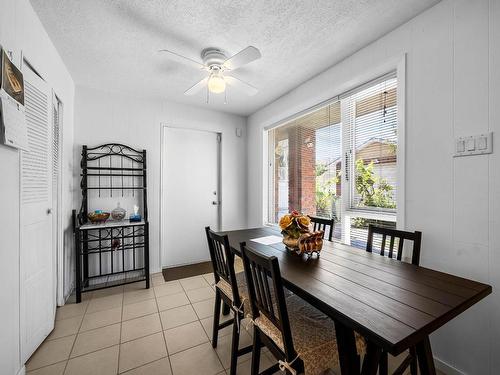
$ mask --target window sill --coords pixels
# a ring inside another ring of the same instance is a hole
[[[345,211],[345,215],[351,217],[358,217],[362,218],[380,220],[392,222],[396,222],[397,216],[397,212],[383,212],[371,210],[353,209],[349,209]]]

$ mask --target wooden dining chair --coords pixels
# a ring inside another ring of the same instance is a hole
[[[244,355],[252,350],[252,345],[239,349],[240,322],[245,316],[245,312],[249,312],[249,302],[244,273],[235,273],[234,264],[234,254],[231,249],[227,235],[221,236],[212,231],[209,226],[205,228],[214,275],[215,283],[215,299],[214,316],[212,338],[212,346],[216,349],[218,341],[218,331],[232,324],[233,326],[231,350],[231,354],[230,375],[236,375],[237,360],[238,356]],[[230,307],[233,312],[234,317],[220,324],[221,302]]]
[[[260,373],[261,374],[271,374],[279,370],[286,371],[287,374],[295,374],[318,375],[338,365],[339,361],[334,321],[296,295],[286,297],[280,271],[277,257],[267,257],[241,243],[241,248],[253,322],[253,350],[251,366],[251,375],[259,374],[259,367],[261,348],[264,344],[279,362]],[[364,341],[357,335],[360,350],[364,350]]]
[[[397,260],[402,260],[404,241],[406,240],[413,241],[412,258],[412,264],[419,265],[421,240],[422,233],[420,231],[410,232],[393,229],[384,227],[380,227],[370,224],[368,230],[368,236],[366,250],[368,252],[373,252],[373,240],[374,234],[382,235],[382,241],[380,249],[380,255],[392,258],[396,257]],[[389,248],[386,254],[386,246],[388,237],[389,239]],[[398,245],[396,251],[394,248],[396,238],[398,241]]]
[[[310,219],[313,225],[313,231],[323,230],[326,235],[327,231],[327,227],[329,227],[328,236],[328,241],[332,241],[333,237],[334,223],[334,219],[332,218],[330,219],[317,217],[313,216],[309,216]]]
[[[368,236],[366,250],[368,252],[373,252],[373,239],[375,234],[382,235],[382,240],[380,250],[380,255],[395,259],[402,261],[403,250],[405,240],[413,242],[411,263],[418,266],[419,265],[421,241],[422,234],[420,231],[410,232],[388,228],[375,226],[370,224],[368,230]],[[393,375],[402,375],[409,366],[411,375],[417,375],[417,358],[416,347],[409,348],[409,353],[394,372]],[[388,353],[384,351],[381,355],[379,369],[379,375],[388,375]],[[389,238],[389,248],[386,252],[386,245]],[[397,249],[394,249],[396,239],[398,240]]]

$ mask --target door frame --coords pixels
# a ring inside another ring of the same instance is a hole
[[[216,134],[218,136],[217,163],[218,176],[217,179],[217,188],[219,203],[217,208],[218,210],[217,217],[218,215],[217,224],[220,231],[222,223],[222,183],[221,179],[222,173],[222,132],[215,130],[198,128],[196,127],[190,127],[171,125],[164,123],[160,123],[160,153],[161,157],[160,162],[160,179],[159,200],[160,204],[159,217],[159,270],[153,270],[153,273],[157,271],[161,272],[163,268],[163,245],[166,241],[164,235],[163,225],[165,222],[165,216],[166,214],[164,194],[165,187],[163,182],[165,173],[165,165],[164,160],[166,156],[166,151],[164,145],[167,128],[176,129],[199,131]]]
[[[63,131],[64,119],[64,103],[58,94],[52,88],[52,107],[57,103],[59,104],[58,112],[59,124],[59,141],[58,145],[59,149],[59,154],[57,180],[57,187],[52,186],[52,189],[56,188],[57,190],[56,198],[57,202],[56,223],[56,244],[52,244],[56,246],[56,266],[55,268],[57,272],[56,279],[56,300],[58,306],[63,306],[65,303],[64,288],[64,278],[65,274],[64,265],[65,261],[64,256],[64,239],[63,216],[63,201],[62,197],[63,187],[62,168],[63,164],[62,161],[64,153]],[[54,119],[52,117],[51,125],[53,126]]]

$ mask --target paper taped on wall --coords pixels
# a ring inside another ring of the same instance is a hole
[[[24,82],[22,73],[10,60],[3,49],[1,55],[0,93],[0,122],[4,144],[13,147],[28,150],[29,148],[26,122],[24,108]]]

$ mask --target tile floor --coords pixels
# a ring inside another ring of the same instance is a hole
[[[70,303],[57,309],[55,328],[26,364],[28,375],[114,375],[118,374],[135,375],[216,375],[228,373],[230,362],[231,326],[219,331],[219,341],[217,349],[213,349],[210,342],[213,317],[214,300],[213,275],[209,274],[166,282],[161,274],[153,274],[150,290],[144,289],[144,282],[84,294],[81,304]],[[238,374],[249,374],[251,353],[239,358]],[[261,360],[261,369],[267,368],[275,362],[271,354],[264,350]],[[251,343],[250,333],[243,329],[241,333],[240,345],[245,346]],[[391,360],[391,367],[397,366]]]

